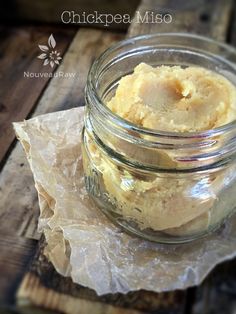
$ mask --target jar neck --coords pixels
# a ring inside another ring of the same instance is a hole
[[[95,99],[92,99],[90,94],[86,90],[86,108],[85,125],[89,134],[104,152],[114,159],[121,163],[125,163],[130,166],[141,168],[149,171],[167,171],[174,172],[179,171],[184,172],[195,171],[215,170],[224,167],[236,157],[236,129],[234,123],[230,124],[224,127],[202,132],[190,133],[179,133],[157,132],[147,129],[140,128],[136,125],[131,124],[116,118],[112,112],[99,110],[101,105],[95,106]]]
[[[145,62],[155,65],[162,64],[183,65],[187,59],[189,64],[198,65],[214,70],[220,69],[236,85],[236,53],[235,49],[200,36],[194,36],[186,34],[153,34],[129,39],[107,50],[100,58],[95,61],[90,70],[88,77],[85,95],[87,109],[85,122],[88,133],[106,153],[118,162],[126,163],[132,166],[155,171],[187,171],[211,169],[218,169],[225,166],[235,158],[236,152],[236,121],[221,127],[206,131],[191,133],[162,132],[137,126],[117,116],[105,105],[114,94],[120,78],[132,72],[135,66],[141,62]]]

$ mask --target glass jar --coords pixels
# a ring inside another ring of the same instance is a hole
[[[127,231],[146,239],[162,243],[181,243],[190,241],[200,237],[217,228],[233,213],[236,202],[236,121],[208,131],[180,133],[174,132],[166,132],[140,127],[125,120],[110,111],[106,104],[114,95],[119,81],[124,76],[133,72],[134,67],[142,62],[155,66],[161,65],[200,66],[214,71],[224,76],[236,86],[236,51],[231,47],[197,35],[170,33],[139,36],[122,41],[104,52],[92,65],[88,77],[85,95],[86,102],[85,119],[85,126],[83,132],[83,159],[86,187],[89,194],[100,209],[114,222],[119,225]]]

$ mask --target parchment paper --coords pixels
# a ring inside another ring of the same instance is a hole
[[[47,245],[45,253],[58,272],[65,276],[70,276],[74,282],[96,290],[98,295],[120,292],[124,293],[135,290],[144,289],[158,292],[186,288],[190,286],[199,284],[216,264],[232,258],[236,255],[236,214],[219,231],[203,239],[188,244],[175,246],[160,245],[133,237],[125,233],[111,223],[89,200],[84,185],[81,150],[81,132],[83,124],[83,108],[76,108],[70,110],[52,113],[34,118],[30,120],[14,124],[15,131],[25,150],[34,178],[39,197],[40,215],[38,224],[39,230],[45,234]]]

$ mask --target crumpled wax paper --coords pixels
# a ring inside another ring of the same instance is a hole
[[[71,276],[74,282],[96,290],[98,295],[120,292],[124,293],[135,290],[144,289],[158,292],[185,288],[199,284],[215,265],[236,256],[236,214],[220,230],[203,239],[185,245],[161,245],[134,237],[123,232],[111,222],[90,202],[84,185],[81,150],[81,132],[83,124],[83,108],[76,108],[70,110],[47,114],[22,122],[14,124],[15,131],[25,150],[34,178],[39,197],[40,215],[38,224],[39,228],[45,235],[47,243],[45,253],[58,272],[65,276]]]

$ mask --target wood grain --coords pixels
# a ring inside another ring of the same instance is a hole
[[[25,158],[22,148],[18,143],[11,153],[4,167],[0,176],[0,229],[3,234],[12,234],[16,236],[28,238],[39,239],[40,237],[37,231],[37,220],[39,212],[37,196],[31,172]],[[33,115],[69,108],[79,105],[83,105],[83,90],[86,78],[87,72],[91,63],[97,55],[108,46],[121,38],[121,34],[92,30],[80,30],[72,43],[68,52],[57,71],[74,72],[79,75],[73,80],[53,78],[50,84],[46,89],[44,94],[38,103],[38,105]],[[4,302],[8,302],[8,296],[14,295],[13,284],[11,293],[6,288],[6,292],[3,296]],[[12,283],[14,277],[24,270],[20,267],[12,272]]]
[[[0,2],[0,11],[3,13],[1,18],[5,21],[34,21],[52,23],[61,23],[61,15],[63,11],[73,11],[77,14],[82,15],[84,11],[87,15],[92,13],[93,15],[95,10],[101,14],[113,14],[111,15],[119,14],[123,15],[126,14],[133,15],[135,10],[139,3],[139,0],[115,0],[111,1],[103,0],[99,1],[99,5],[97,0],[67,0],[65,5],[64,1],[52,0],[43,0],[39,1],[23,0],[14,0],[16,1]],[[124,30],[128,28],[128,23],[111,23],[108,27],[99,22],[99,19],[97,24],[81,24],[78,26],[102,27],[105,29],[114,29]]]
[[[236,270],[235,263],[236,263],[235,259],[226,263],[222,263],[216,267],[200,286],[195,289],[195,299],[192,304],[191,311],[192,314],[204,313],[225,314],[231,314],[235,313],[236,301]]]
[[[236,47],[236,5],[235,3],[233,10],[232,9],[231,19],[231,23],[230,28],[228,34],[229,34],[228,39],[229,43],[235,47]]]
[[[170,293],[159,294],[143,291],[129,294],[125,296],[119,294],[111,296],[97,297],[93,291],[72,283],[70,278],[64,278],[57,274],[50,263],[45,258],[42,252],[44,245],[43,239],[34,258],[30,269],[24,278],[18,292],[18,303],[21,310],[27,311],[35,305],[65,313],[76,313],[74,309],[78,309],[79,313],[131,313],[144,312],[185,313],[186,293],[182,291]],[[119,39],[123,36],[107,32],[81,29],[77,34],[66,55],[59,69],[63,71],[78,71],[78,77],[74,80],[62,80],[52,79],[38,103],[34,115],[63,109],[84,104],[83,97],[83,90],[89,65],[98,54],[113,42]],[[21,148],[17,144],[6,164],[0,177],[0,197],[1,201],[0,212],[0,227],[4,234],[9,230],[15,230],[16,235],[38,239],[39,237],[36,231],[38,209],[36,193],[34,189],[30,171]],[[141,3],[138,11],[153,10],[157,12],[172,12],[175,16],[175,22],[168,26],[164,25],[145,25],[133,23],[129,31],[128,36],[159,31],[184,31],[202,33],[223,40],[228,31],[229,17],[232,2],[215,0],[215,7],[211,1],[201,1],[202,5],[197,5],[192,1],[178,1],[179,7],[175,9],[176,1],[156,1],[146,0]],[[187,304],[188,311],[193,310],[192,304]]]
[[[20,282],[24,273],[27,269],[30,260],[34,254],[36,245],[36,241],[29,239],[12,235],[7,235],[4,233],[0,232],[0,268],[1,272],[0,283],[0,303],[13,303],[15,296],[14,294],[16,287]]]
[[[108,307],[109,313],[118,313],[117,306],[130,309],[128,313],[132,313],[134,309],[147,311],[161,309],[166,310],[175,309],[179,313],[183,313],[185,292],[181,292],[160,294],[143,291],[129,294],[126,296],[119,294],[115,296],[108,296],[104,298],[98,298],[92,290],[73,284],[69,278],[65,279],[58,275],[53,269],[52,265],[46,262],[41,250],[40,254],[34,258],[34,262],[37,267],[38,271],[35,279],[35,273],[29,273],[23,282],[18,293],[19,302],[27,297],[34,303],[41,306],[45,305],[45,297],[48,293],[48,288],[53,293],[53,309],[57,308],[58,311],[65,311],[64,306],[68,306],[74,302],[85,304],[88,311],[91,302],[99,302],[94,304],[94,313],[100,313],[101,309],[101,301],[104,306],[104,312],[106,308],[105,304],[109,304],[113,307]],[[78,71],[78,79],[59,81],[53,78],[41,99],[34,113],[36,115],[51,111],[59,110],[75,106],[84,104],[83,95],[83,90],[86,80],[87,73],[90,65],[96,55],[100,54],[102,50],[121,37],[111,33],[81,29],[76,36],[69,49],[58,71],[69,72]],[[16,183],[14,180],[15,187],[8,190],[11,193],[16,190],[20,191],[20,187],[27,186],[29,169],[24,165],[20,170],[22,174]],[[27,194],[27,199],[25,205],[30,203],[36,205],[36,195],[34,190]],[[23,151],[16,146],[15,154],[11,154],[17,163]],[[13,174],[11,169],[15,169],[14,164],[9,168],[7,166],[2,171],[11,170],[6,177],[6,173],[1,177],[10,179]],[[28,223],[27,226],[31,226],[30,230],[24,230],[24,235],[38,238],[38,234],[28,234],[32,227],[33,223]],[[58,296],[58,292],[65,302],[58,302],[55,306],[55,300]],[[16,224],[15,229],[21,234],[23,229],[21,224]],[[10,197],[5,194],[5,204],[9,209],[8,201]],[[15,206],[16,198],[12,198],[11,207]],[[41,293],[44,297],[35,299],[35,296]],[[26,284],[32,278],[33,286]],[[47,308],[51,307],[50,299],[47,304]],[[11,211],[4,210],[5,215]],[[18,211],[22,207],[18,205]],[[6,180],[3,185],[7,185]]]
[[[39,306],[44,306],[49,309],[61,311],[65,313],[78,313],[74,310],[77,308],[83,312],[77,312],[80,313],[88,313],[92,307],[93,314],[104,313],[116,314],[117,313],[149,313],[159,311],[164,314],[172,310],[175,314],[184,313],[185,301],[185,293],[180,291],[165,293],[157,293],[141,290],[137,292],[132,292],[125,295],[119,293],[115,294],[98,297],[94,291],[79,285],[73,283],[71,278],[64,278],[55,271],[53,266],[43,255],[44,243],[41,239],[38,251],[31,266],[30,270],[25,277],[18,292],[18,303],[19,307],[26,300],[30,300],[31,304],[35,304]],[[50,297],[47,296],[50,291]]]
[[[20,27],[0,27],[0,67],[1,71],[0,80],[0,169],[1,167],[1,162],[13,141],[15,137],[11,124],[14,121],[20,121],[29,115],[35,104],[38,98],[51,78],[41,78],[35,79],[24,77],[24,72],[38,72],[45,71],[49,73],[55,71],[49,66],[43,68],[42,61],[36,58],[41,53],[37,44],[47,44],[48,38],[52,32],[58,42],[57,49],[63,54],[66,50],[75,33],[75,29],[71,28],[65,29],[61,27],[38,27],[24,26]]]
[[[160,32],[183,32],[200,34],[224,41],[226,38],[230,21],[230,15],[232,10],[233,2],[232,0],[224,0],[226,1],[218,0],[213,1],[203,0],[188,0],[190,1],[182,0],[175,1],[171,0],[162,0],[158,1],[154,0],[143,0],[137,11],[143,18],[147,11],[151,18],[151,14],[171,14],[172,18],[172,23],[140,23],[137,14],[133,23],[129,29],[128,35],[131,36]],[[148,21],[152,21],[150,17]]]
[[[75,72],[77,76],[73,79],[63,78],[53,78],[37,105],[33,116],[45,113],[70,108],[84,104],[83,91],[89,66],[96,56],[103,50],[114,42],[121,38],[122,35],[97,30],[81,29],[78,32],[71,45],[58,70],[64,72]],[[21,236],[38,239],[39,235],[37,232],[37,220],[39,212],[37,196],[31,172],[21,146],[18,142],[9,157],[2,171],[0,178],[0,229],[4,232],[14,229],[14,233]]]
[[[125,309],[113,306],[106,304],[73,297],[71,295],[67,295],[59,293],[44,286],[42,286],[38,277],[32,274],[26,274],[22,283],[21,289],[18,293],[18,309],[22,310],[31,306],[35,306],[49,310],[59,311],[67,314],[85,314],[89,313],[104,314],[139,314],[140,312],[130,309]]]

